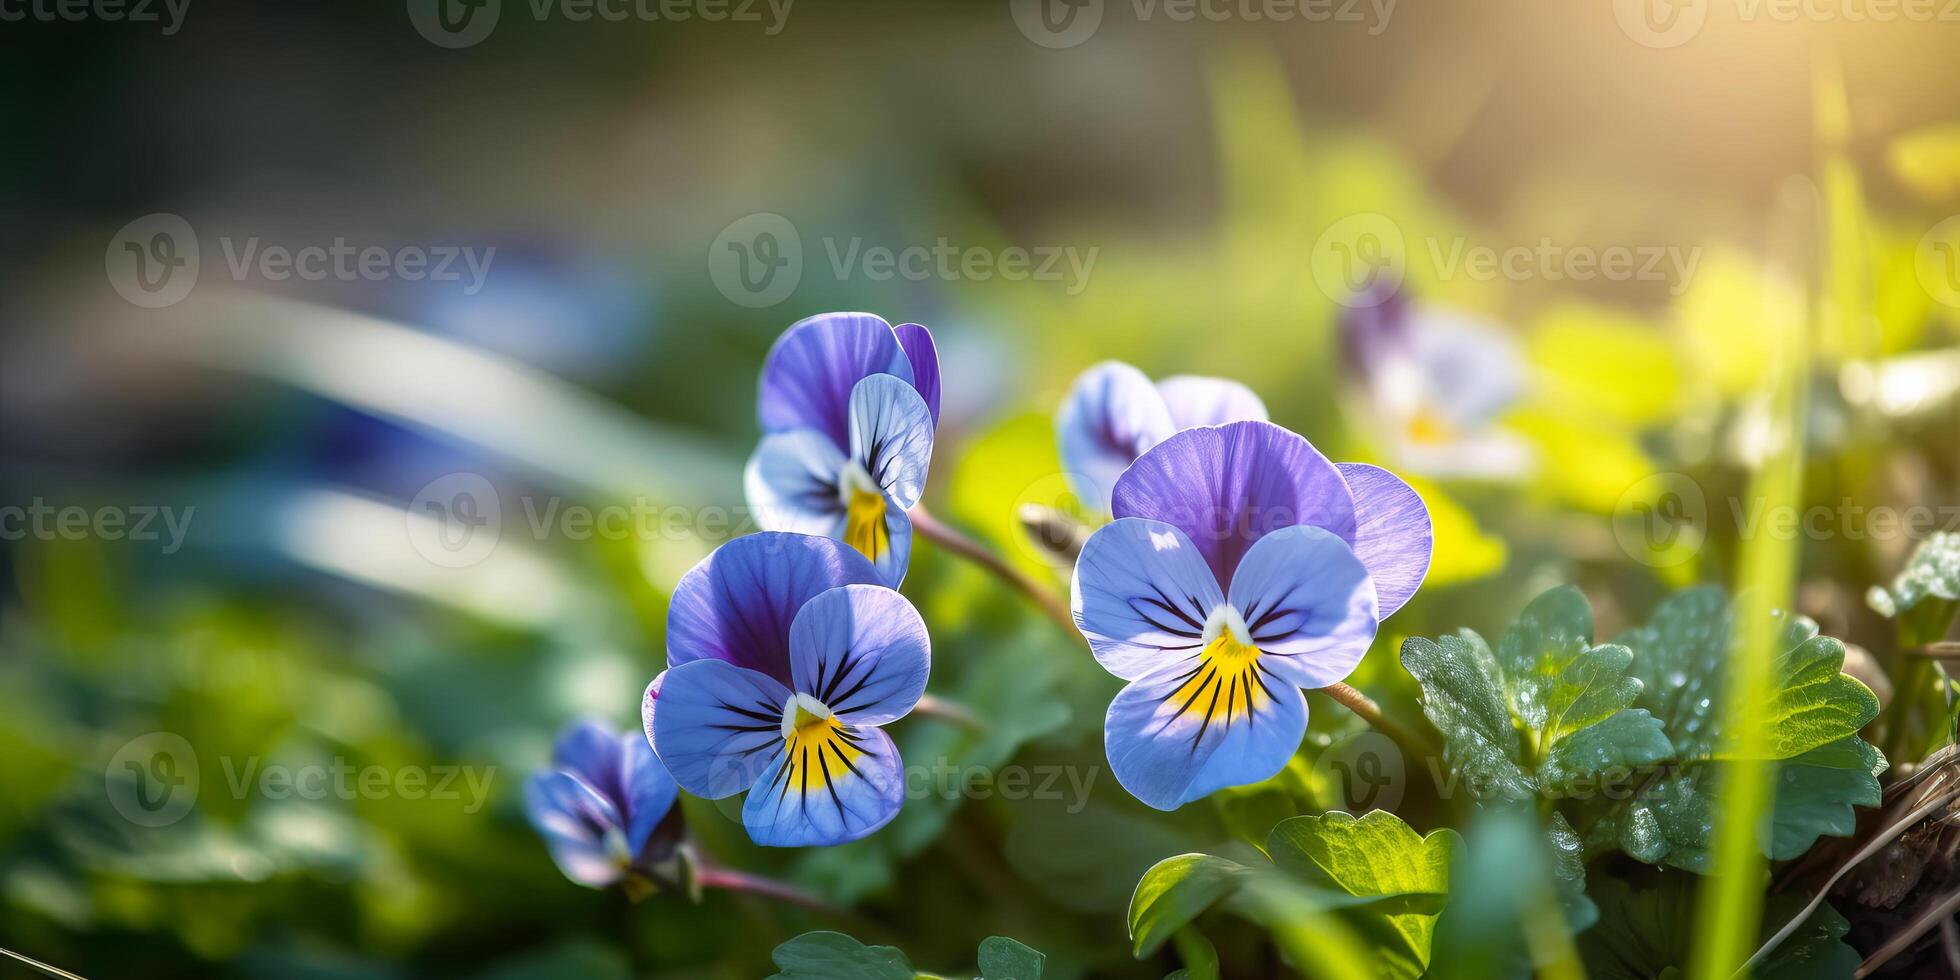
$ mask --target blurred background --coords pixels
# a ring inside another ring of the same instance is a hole
[[[1410,473],[1436,514],[1439,555],[1425,591],[1391,622],[1355,682],[1411,719],[1415,690],[1392,653],[1403,635],[1501,627],[1540,588],[1579,581],[1610,637],[1674,586],[1732,578],[1776,322],[1812,322],[1808,503],[1835,516],[1803,533],[1804,610],[1884,662],[1891,641],[1863,601],[1930,530],[1959,528],[1960,252],[1960,12],[1859,2],[1283,2],[649,3],[502,2],[104,3],[0,9],[0,528],[0,944],[92,977],[760,977],[775,943],[809,928],[846,928],[940,970],[964,970],[978,937],[1010,934],[1048,953],[1054,976],[1163,976],[1127,955],[1122,910],[1143,867],[1232,830],[1230,806],[1152,820],[1108,778],[1044,801],[957,789],[929,795],[874,838],[837,849],[763,853],[721,806],[686,800],[692,833],[723,863],[781,877],[855,911],[848,922],[746,896],[661,894],[637,903],[564,880],[522,817],[521,786],[564,723],[588,714],[632,730],[642,689],[664,662],[664,600],[679,575],[745,524],[739,470],[755,442],[754,380],[774,336],[804,315],[850,309],[928,324],[938,337],[947,401],[927,503],[1062,592],[1068,580],[1018,526],[1020,504],[1069,507],[1050,418],[1075,374],[1099,360],[1240,379],[1336,459],[1372,459]],[[985,734],[917,718],[898,731],[907,758],[966,770],[1100,764],[1100,714],[1117,682],[998,583],[922,543],[905,588],[934,627],[934,692],[987,718]],[[1485,325],[1517,389],[1468,419],[1519,465],[1465,470],[1421,451],[1443,441],[1374,386],[1347,333],[1376,288]],[[1932,523],[1877,532],[1839,506],[1923,508]],[[1313,738],[1330,745],[1353,721],[1316,697]],[[327,772],[326,792],[284,791],[263,772]]]

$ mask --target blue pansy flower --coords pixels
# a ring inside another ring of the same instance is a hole
[[[643,703],[646,730],[659,756],[682,787],[699,796],[718,800],[748,790],[741,817],[753,841],[772,846],[827,845],[862,838],[895,817],[903,801],[903,769],[895,745],[880,727],[908,714],[924,692],[931,659],[925,623],[906,598],[886,586],[868,558],[830,538],[765,531],[724,544],[682,579],[671,600],[668,619],[668,670],[654,680]]]
[[[916,323],[894,327],[870,313],[831,313],[800,320],[783,334],[768,356],[761,378],[758,415],[765,435],[747,464],[744,481],[748,501],[762,529],[821,535],[844,541],[871,560],[884,584],[897,587],[908,567],[912,530],[907,512],[922,496],[939,412],[939,370],[931,333]]]
[[[1268,420],[1267,409],[1257,395],[1241,383],[1224,379],[1195,376],[1176,376],[1154,383],[1136,367],[1117,361],[1105,361],[1086,370],[1075,380],[1056,417],[1058,447],[1073,491],[1085,505],[1109,512],[1111,491],[1124,470],[1138,457],[1179,430],[1238,421]]]
[[[1532,466],[1532,453],[1526,441],[1499,426],[1499,419],[1521,399],[1526,383],[1526,361],[1511,333],[1501,327],[1456,310],[1413,302],[1402,291],[1383,289],[1359,299],[1342,317],[1342,354],[1362,406],[1396,463],[1412,472],[1439,477],[1510,479],[1524,476]]]
[[[1251,421],[1179,431],[1140,456],[1115,484],[1112,521],[1088,539],[1074,571],[1071,599],[1075,621],[1104,669],[1131,683],[1111,703],[1105,722],[1106,753],[1120,783],[1145,804],[1168,811],[1224,787],[1264,780],[1282,769],[1304,735],[1307,711],[1302,691],[1339,682],[1358,664],[1375,636],[1379,621],[1409,600],[1427,572],[1432,546],[1431,520],[1421,499],[1404,481],[1373,465],[1331,463],[1303,437],[1268,422]]]
[[[545,841],[556,864],[569,880],[600,889],[616,883],[632,870],[645,869],[669,856],[678,841],[678,827],[666,823],[678,796],[678,787],[639,732],[618,733],[599,721],[587,719],[568,725],[556,739],[551,769],[531,774],[524,787],[524,804],[527,817]]]

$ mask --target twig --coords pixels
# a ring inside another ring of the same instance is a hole
[[[1034,601],[1046,615],[1071,636],[1077,635],[1077,630],[1071,613],[1051,591],[983,546],[938,520],[920,503],[909,512],[915,530],[923,537],[987,570]]]
[[[1943,922],[1948,921],[1955,912],[1960,910],[1960,889],[1949,894],[1936,905],[1922,913],[1910,926],[1896,934],[1864,960],[1853,974],[1854,978],[1864,978],[1903,952],[1928,931]]]
[[[1940,794],[1916,807],[1891,826],[1876,835],[1834,871],[1805,906],[1768,940],[1735,972],[1734,977],[1745,976],[1772,951],[1799,928],[1823,903],[1830,890],[1853,868],[1881,850],[1911,827],[1918,824],[1927,814],[1960,798],[1960,789],[1954,789]]]

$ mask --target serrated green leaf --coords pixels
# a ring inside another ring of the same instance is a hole
[[[1699,880],[1683,874],[1663,875],[1652,887],[1637,891],[1617,879],[1602,880],[1595,890],[1602,914],[1598,924],[1579,938],[1580,948],[1588,974],[1596,980],[1635,980],[1679,974],[1687,964],[1692,941],[1701,923],[1694,889]],[[1755,976],[1791,980],[1825,980],[1850,976],[1860,963],[1860,955],[1841,940],[1849,924],[1826,903],[1755,970]],[[1771,898],[1765,911],[1764,936],[1801,908],[1804,898],[1786,894]]]
[[[1547,825],[1545,835],[1551,845],[1551,874],[1556,883],[1559,901],[1571,930],[1577,932],[1592,926],[1598,920],[1598,908],[1585,891],[1587,883],[1583,843],[1563,814],[1553,811]]]
[[[1280,868],[1315,889],[1346,898],[1355,904],[1347,916],[1362,934],[1381,944],[1383,967],[1401,975],[1418,976],[1429,964],[1436,916],[1448,894],[1451,860],[1461,839],[1453,830],[1438,830],[1424,838],[1396,816],[1377,809],[1359,818],[1340,812],[1291,818],[1274,827],[1266,848]],[[1336,897],[1331,903],[1349,904]]]
[[[802,934],[777,946],[771,956],[778,969],[768,980],[913,980],[917,973],[900,950],[887,946],[866,946],[850,936],[835,932],[820,931]]]
[[[1402,663],[1423,687],[1423,712],[1445,737],[1447,763],[1472,785],[1515,800],[1540,795],[1558,797],[1590,789],[1593,777],[1655,763],[1674,754],[1658,720],[1639,710],[1627,710],[1643,689],[1640,680],[1628,674],[1633,653],[1622,645],[1591,645],[1592,615],[1583,594],[1570,586],[1551,590],[1530,603],[1493,652],[1471,631],[1433,641],[1413,637],[1403,645]]]
[[[1272,828],[1265,847],[1279,868],[1315,888],[1356,898],[1371,908],[1436,913],[1447,893],[1451,856],[1460,839],[1454,831],[1439,830],[1424,838],[1396,816],[1377,809],[1358,818],[1343,812],[1288,818]]]
[[[1128,920],[1134,955],[1140,959],[1153,954],[1176,932],[1219,901],[1234,892],[1251,869],[1234,861],[1206,854],[1192,853],[1167,858],[1149,869],[1138,883],[1130,905]]]
[[[1046,960],[1045,955],[1011,938],[993,935],[982,941],[979,947],[978,962],[983,980],[1040,980]]]
[[[1882,801],[1882,789],[1878,780],[1887,763],[1875,747],[1854,735],[1787,760],[1779,770],[1773,819],[1766,831],[1768,856],[1778,860],[1789,860],[1807,852],[1819,836],[1849,836],[1856,831],[1857,817],[1855,807],[1877,807]]]
[[[1541,756],[1561,737],[1603,720],[1631,704],[1640,691],[1640,683],[1625,674],[1632,658],[1630,650],[1613,645],[1591,646],[1593,622],[1589,604],[1577,587],[1565,586],[1548,591],[1529,604],[1500,640],[1495,654],[1506,681],[1512,709]]]
[[[1878,715],[1879,706],[1875,695],[1862,683],[1841,672],[1845,653],[1842,643],[1829,637],[1814,636],[1782,655],[1772,667],[1773,696],[1763,719],[1768,729],[1766,746],[1772,758],[1789,759],[1855,734]]]
[[[1538,780],[1543,789],[1555,796],[1585,795],[1598,784],[1595,777],[1626,772],[1672,755],[1672,749],[1663,732],[1661,723],[1644,709],[1636,708],[1619,712],[1554,743],[1538,773]]]
[[[1639,860],[1702,872],[1708,868],[1710,838],[1721,798],[1718,769],[1708,763],[1725,755],[1725,735],[1718,710],[1735,631],[1730,603],[1721,588],[1705,587],[1684,591],[1661,603],[1649,623],[1618,638],[1635,651],[1634,671],[1646,681],[1639,702],[1661,720],[1677,751],[1680,766],[1657,775],[1632,799],[1591,805],[1586,840],[1593,847],[1617,847]],[[1808,849],[1820,835],[1846,835],[1856,828],[1855,806],[1877,805],[1884,760],[1855,734],[1878,713],[1876,698],[1863,685],[1842,672],[1843,644],[1818,634],[1814,622],[1792,616],[1783,625],[1782,642],[1787,648],[1771,666],[1771,697],[1764,710],[1768,755],[1783,762],[1775,790],[1775,804],[1758,830],[1765,854],[1776,859],[1794,858]]]
[[[1499,795],[1522,798],[1536,790],[1531,776],[1520,766],[1521,744],[1503,689],[1502,676],[1486,644],[1475,634],[1467,631],[1462,635],[1446,635],[1436,641],[1414,636],[1404,642],[1401,657],[1404,667],[1422,685],[1424,714],[1445,738],[1445,760],[1453,771],[1474,785],[1488,785]]]

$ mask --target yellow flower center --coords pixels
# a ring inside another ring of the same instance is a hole
[[[1205,728],[1219,718],[1228,723],[1259,711],[1270,702],[1271,697],[1258,665],[1262,653],[1253,643],[1242,617],[1235,608],[1228,604],[1219,606],[1209,617],[1205,630],[1206,643],[1191,674],[1166,701],[1176,710],[1175,718],[1180,720],[1188,716],[1202,717]]]
[[[858,491],[852,493],[847,504],[847,520],[844,540],[850,546],[874,561],[891,547],[885,520],[885,501],[881,493]]]
[[[832,781],[841,777],[847,772],[859,774],[855,762],[864,752],[857,744],[857,736],[821,702],[806,694],[798,693],[786,703],[781,727],[787,760],[779,780],[800,793],[809,793],[813,781],[818,789],[828,789]]]
[[[1407,429],[1410,440],[1418,444],[1433,445],[1445,444],[1454,440],[1457,434],[1454,426],[1430,406],[1424,405],[1416,410],[1408,422]]]

